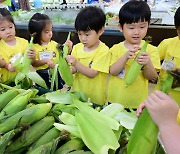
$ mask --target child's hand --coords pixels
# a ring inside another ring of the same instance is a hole
[[[33,49],[31,49],[27,52],[27,56],[31,59],[35,59],[36,53]]]
[[[139,117],[145,107],[145,103],[143,103],[145,102],[141,103],[137,109],[136,116]]]
[[[68,55],[66,58],[67,62],[71,64],[73,66],[75,66],[76,62],[76,60],[72,55]]]
[[[69,48],[69,53],[67,54],[70,54],[72,50],[73,42],[71,40],[67,40],[65,43],[65,46],[66,44]]]
[[[16,70],[15,67],[13,67],[11,63],[9,63],[5,65],[5,67],[8,71],[13,72],[17,71]]]
[[[55,67],[55,63],[51,60],[50,59],[46,59],[46,64],[47,64],[49,68],[54,68]]]
[[[77,71],[77,70],[74,66],[70,66],[70,69],[72,73],[76,73]]]
[[[176,102],[168,95],[160,91],[155,91],[155,92],[149,95],[147,99],[146,99],[144,103],[147,108],[150,115],[153,120],[159,127],[159,128],[162,127],[170,126],[172,122],[173,123],[176,122],[177,117],[179,109],[179,108]]]
[[[137,58],[138,63],[144,65],[148,64],[148,63],[150,60],[150,56],[148,52],[142,52]]]
[[[126,56],[127,59],[133,59],[135,57],[135,53],[142,48],[139,47],[141,46],[135,45],[130,49],[129,49],[125,56]]]

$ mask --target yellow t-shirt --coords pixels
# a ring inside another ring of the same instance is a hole
[[[124,77],[123,75],[120,77],[111,75],[108,85],[108,89],[107,96],[108,101],[112,103],[119,103],[129,108],[137,108],[141,102],[142,103],[145,100],[148,95],[148,80],[143,76],[142,71],[141,71],[133,84],[128,86],[128,87],[125,86],[125,82],[124,80],[129,70],[131,65],[132,65],[133,59],[129,59],[126,64],[125,67],[124,72],[125,70]],[[125,48],[124,43],[125,42],[121,42],[121,43],[114,45],[110,50],[112,56],[111,59],[111,65],[121,58],[127,51],[127,48]],[[159,53],[156,47],[152,46],[153,45],[148,44],[147,48],[147,52],[149,52],[152,63],[155,68],[158,69],[160,68],[160,64]],[[143,39],[141,42],[141,46],[143,45],[145,41]]]
[[[43,45],[35,44],[33,46],[34,51],[35,49],[36,55],[36,60],[41,60],[45,58],[48,58],[54,61],[55,62],[57,62],[58,58],[58,51],[56,47],[57,47],[57,42],[51,40],[47,45],[41,46]],[[46,64],[38,67],[34,67],[36,70],[40,70],[48,68],[48,65]]]
[[[0,55],[1,59],[2,59],[7,63],[11,63],[9,62],[13,63],[16,58],[23,55],[25,53],[28,43],[28,41],[23,38],[16,37],[16,41],[17,41],[15,46],[11,46],[4,42],[5,41],[1,39],[0,42]],[[4,83],[7,82],[5,83],[13,82],[14,79],[17,73],[17,71],[15,72],[11,72],[4,68],[1,68],[0,71],[0,82]]]
[[[74,80],[73,87],[74,91],[80,91],[86,94],[87,97],[91,98],[92,102],[102,105],[103,104],[106,102],[106,91],[107,77],[109,72],[110,56],[109,48],[103,43],[101,42],[98,47],[94,50],[90,52],[85,52],[83,48],[83,44],[81,43],[79,43],[73,47],[72,54],[80,63],[87,67],[89,67],[90,64],[91,66],[91,68],[98,71],[99,72],[97,76],[93,78],[90,78],[78,72],[74,74]]]
[[[174,57],[173,62],[174,63],[176,68],[180,68],[180,41],[179,37],[173,37],[175,38],[171,38],[163,40],[160,44],[159,43],[158,49],[160,53],[160,59],[162,60],[167,59],[165,60],[169,60],[173,57]],[[171,89],[169,93],[178,104],[180,105],[180,91]],[[165,78],[167,74],[166,73],[162,68],[159,75],[161,79],[164,79]],[[159,82],[158,85],[157,84],[156,88],[157,90],[159,86]]]

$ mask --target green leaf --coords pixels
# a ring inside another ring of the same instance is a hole
[[[21,82],[26,76],[24,73],[20,72],[16,75],[15,80],[15,84],[18,85],[20,81]]]
[[[29,72],[26,74],[28,78],[29,78],[34,82],[41,86],[42,87],[46,89],[48,89],[48,88],[45,82],[38,73],[33,71],[34,72]]]
[[[51,89],[53,91],[54,88],[54,84],[55,82],[58,82],[58,64],[55,65],[54,69],[51,69],[52,78],[51,78]],[[58,87],[57,87],[57,85],[56,85],[56,91]],[[57,83],[56,83],[57,84]]]

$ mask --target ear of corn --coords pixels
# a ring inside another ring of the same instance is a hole
[[[4,152],[10,140],[14,137],[15,133],[14,130],[12,130],[3,135],[0,139],[0,153],[3,154],[4,154]]]
[[[50,110],[52,106],[52,104],[51,103],[47,103],[45,104],[41,104],[35,105],[31,107],[21,111],[12,116],[5,120],[1,123],[0,124],[0,134],[2,134],[7,132],[15,128],[15,127],[19,127],[24,125],[28,125],[33,123],[41,119],[46,116],[46,115]]]
[[[148,41],[146,41],[141,49],[134,60],[125,78],[125,84],[127,85],[131,85],[136,79],[142,67],[142,65],[137,62],[137,57],[138,57],[140,53],[145,52],[148,44]]]
[[[78,138],[73,138],[75,139],[72,139],[64,144],[58,149],[56,150],[55,154],[66,154],[72,151],[80,150],[85,146],[82,140]]]
[[[8,146],[7,151],[8,152],[12,152],[17,150],[23,147],[25,147],[31,144],[35,141],[40,137],[53,126],[54,120],[55,119],[51,116],[47,117],[46,117],[34,124],[27,130],[23,132],[23,134],[16,140],[9,145],[11,146]]]
[[[7,104],[1,112],[0,114],[0,118],[6,115],[13,114],[18,112],[24,109],[25,109],[26,105],[27,106],[29,99],[31,96],[33,92],[32,90],[28,90],[23,93],[19,94]]]
[[[15,97],[18,95],[18,91],[14,90],[7,90],[7,91],[1,94],[0,97],[0,111]]]
[[[58,47],[59,59],[58,63],[59,67],[58,68],[59,72],[61,75],[63,79],[67,85],[72,86],[73,82],[73,76],[70,70],[70,68],[67,62],[63,57],[62,50],[61,51]]]
[[[127,148],[127,153],[130,154],[148,154],[153,153],[155,147],[156,147],[158,131],[159,131],[158,128],[154,122],[151,118],[146,108],[144,108],[138,120],[137,121],[130,138]],[[168,93],[171,88],[173,82],[173,78],[169,73],[168,75],[163,83],[161,88],[160,90],[166,93]]]
[[[60,131],[54,127],[47,132],[40,138],[32,145],[32,149],[34,149],[42,145],[50,142],[54,139],[56,139],[59,135],[60,137]]]

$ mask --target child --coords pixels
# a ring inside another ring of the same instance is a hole
[[[112,74],[109,81],[108,88],[108,101],[112,103],[119,103],[123,105],[127,108],[137,108],[140,103],[145,100],[148,94],[148,80],[156,79],[157,75],[156,70],[160,68],[160,64],[159,55],[157,48],[149,44],[148,44],[146,52],[142,52],[137,58],[137,62],[143,65],[143,67],[133,84],[132,84],[127,87],[124,80],[132,64],[134,59],[137,54],[138,50],[140,50],[145,41],[141,39],[143,39],[146,35],[150,21],[151,13],[150,9],[146,2],[142,1],[130,1],[125,4],[121,7],[119,14],[119,24],[118,26],[120,31],[124,33],[125,41],[115,45],[110,49],[111,55],[112,53],[110,68],[110,74]]]
[[[78,33],[78,36],[81,43],[76,44],[73,48],[71,55],[67,56],[67,61],[71,64],[73,69],[71,70],[75,73],[74,76],[74,81],[73,85],[74,91],[80,91],[85,93],[87,97],[91,98],[92,102],[102,105],[106,102],[105,94],[106,90],[107,74],[109,71],[110,56],[109,49],[106,45],[99,40],[99,37],[103,34],[104,30],[105,20],[106,20],[104,12],[99,8],[91,6],[90,6],[81,10],[78,14],[75,21],[75,27]]]
[[[160,71],[160,79],[164,79],[166,76],[166,70],[169,69],[176,67],[176,68],[180,68],[180,6],[176,11],[174,18],[174,21],[178,36],[177,36],[173,38],[166,39],[161,42],[158,47],[158,49],[160,53],[160,60],[164,60],[162,66],[161,70]],[[180,91],[177,89],[172,89],[169,94],[173,97],[176,102],[180,105]],[[158,89],[159,84],[156,88]]]
[[[33,49],[35,50],[36,54],[36,59],[32,64],[35,68],[37,72],[45,81],[48,87],[50,88],[51,84],[49,76],[49,69],[51,69],[55,67],[55,63],[58,59],[58,51],[56,47],[57,47],[57,42],[51,40],[52,36],[52,23],[50,19],[47,15],[39,13],[35,13],[31,18],[28,26],[30,34],[36,33],[35,34],[34,39],[33,44],[34,42]],[[59,74],[58,79],[59,79],[58,83],[58,89],[62,89],[64,84],[64,82]],[[68,42],[67,45],[72,46],[71,41]]]
[[[177,114],[179,119],[180,118],[180,114],[178,114],[179,108],[177,104],[171,97],[160,91],[155,91],[155,92],[148,96],[148,97],[139,107],[137,111],[137,116],[140,116],[141,113],[143,108],[146,107],[149,113],[153,120],[157,125],[159,129],[161,139],[165,147],[166,152],[170,154],[179,154],[180,152],[180,126],[177,122]]]
[[[1,37],[0,44],[0,68],[1,66],[0,73],[0,82],[3,83],[7,83],[14,82],[14,79],[17,73],[16,69],[13,67],[13,63],[21,56],[25,53],[28,43],[28,41],[22,38],[16,37],[15,24],[13,19],[10,13],[7,9],[3,8],[0,8],[0,39]],[[28,50],[28,56],[33,59],[35,56],[35,51],[34,53],[31,49],[29,52]]]

